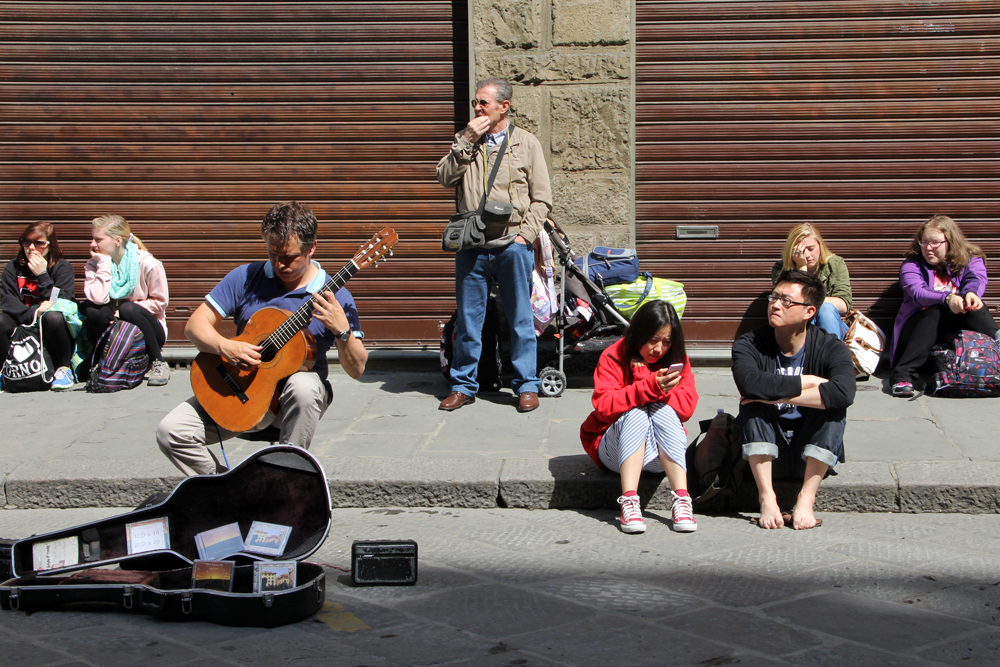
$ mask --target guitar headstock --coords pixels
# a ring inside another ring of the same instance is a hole
[[[398,240],[398,234],[391,228],[386,227],[381,230],[360,248],[358,252],[353,259],[354,263],[361,269],[371,264],[377,264],[387,253],[391,258],[392,254],[391,248],[395,245]]]

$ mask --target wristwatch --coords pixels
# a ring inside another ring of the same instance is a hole
[[[334,333],[335,337],[341,341],[345,342],[349,341],[352,335],[353,331],[349,328],[341,333]]]

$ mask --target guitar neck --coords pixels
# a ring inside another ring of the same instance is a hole
[[[276,350],[281,348],[309,323],[313,316],[312,309],[316,295],[312,295],[278,328],[262,344],[265,348],[271,346]],[[356,263],[352,260],[326,282],[319,292],[331,291],[335,294],[347,283],[360,268]]]

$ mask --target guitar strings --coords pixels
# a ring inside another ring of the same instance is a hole
[[[299,309],[272,333],[262,344],[263,349],[273,348],[275,352],[285,345],[311,318],[311,308],[316,295],[313,295],[302,304]],[[321,288],[320,292],[331,291],[336,292],[357,272],[358,268],[353,262],[344,267]]]
[[[311,310],[315,295],[311,295],[298,309],[263,342],[262,351],[273,348],[275,353],[279,350],[312,319]],[[320,292],[331,291],[335,293],[360,269],[357,261],[377,246],[374,238],[359,253],[321,288]],[[379,238],[380,243],[385,239]]]

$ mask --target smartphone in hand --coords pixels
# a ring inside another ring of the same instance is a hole
[[[678,372],[683,371],[684,363],[677,363],[670,365],[667,369],[668,373]]]

